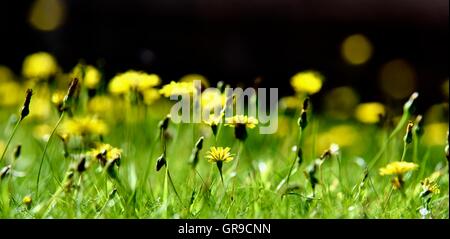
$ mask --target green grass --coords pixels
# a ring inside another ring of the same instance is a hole
[[[239,149],[239,141],[234,139],[233,128],[223,127],[217,142],[208,126],[200,124],[175,124],[170,122],[167,131],[167,159],[170,174],[179,197],[175,193],[169,179],[165,177],[165,168],[156,172],[156,160],[162,153],[158,124],[169,111],[167,101],[161,100],[152,106],[134,105],[106,120],[109,126],[109,133],[103,137],[103,141],[123,150],[119,167],[114,166],[116,176],[112,177],[94,159],[83,173],[74,172],[68,188],[66,177],[69,168],[78,162],[78,156],[89,150],[84,145],[69,150],[69,156],[65,157],[63,143],[56,135],[51,138],[42,166],[38,193],[36,187],[40,162],[46,143],[33,136],[34,126],[45,122],[53,127],[59,118],[56,108],[45,121],[25,117],[13,139],[4,159],[0,164],[2,168],[12,161],[14,146],[22,144],[22,153],[13,166],[13,173],[1,180],[0,218],[7,218],[422,218],[418,209],[422,206],[420,181],[439,169],[443,173],[439,180],[440,194],[434,195],[430,204],[432,213],[426,218],[449,218],[448,181],[448,166],[443,146],[428,146],[420,142],[407,146],[405,161],[412,161],[414,145],[419,169],[406,175],[403,193],[398,190],[391,191],[391,176],[379,176],[379,168],[393,161],[399,161],[403,152],[403,127],[388,144],[387,139],[393,128],[362,124],[354,120],[338,121],[316,114],[311,117],[302,135],[303,161],[301,165],[293,164],[296,154],[291,148],[298,143],[297,115],[280,113],[287,124],[280,125],[288,134],[260,135],[257,129],[248,129],[248,139],[243,143],[241,153],[237,156]],[[344,124],[352,127],[359,136],[351,145],[341,146],[339,154],[326,159],[316,173],[319,183],[316,187],[314,197],[311,186],[304,172],[321,154],[318,144],[319,136],[334,126]],[[205,155],[210,146],[227,146],[239,161],[238,173],[233,177],[232,170],[235,162],[223,163],[224,186],[221,181],[216,166],[207,162]],[[6,142],[14,125],[9,120],[10,116],[16,114],[18,107],[0,109],[0,139]],[[192,150],[200,136],[206,137],[195,170],[189,162]],[[276,188],[292,168],[293,173],[289,179],[289,187]],[[22,198],[28,194],[34,199],[30,206],[23,205]],[[81,102],[75,112],[76,116],[85,114],[85,108]],[[381,150],[386,143],[386,150],[376,162],[371,161]],[[364,182],[365,166],[361,165],[362,160],[371,166]],[[119,122],[117,115],[123,117]],[[233,191],[233,179],[236,185]]]

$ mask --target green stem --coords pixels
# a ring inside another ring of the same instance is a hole
[[[164,182],[163,189],[163,193],[164,211],[164,218],[168,218],[168,199],[168,169],[166,164],[165,171]]]
[[[235,175],[233,179],[232,193],[232,197],[234,198],[234,194],[235,190],[236,179],[238,176],[237,171],[239,164],[239,160],[243,147],[243,142],[241,141],[239,141],[239,149],[236,157],[236,161],[234,169],[234,173]]]
[[[406,155],[407,149],[408,144],[405,142],[404,141],[403,153],[402,151],[401,161],[404,161]]]
[[[40,162],[37,178],[36,183],[36,198],[38,198],[39,194],[39,188],[40,176],[43,163],[46,153],[47,150],[51,140],[59,125],[61,123],[65,113],[65,111],[63,111],[60,116],[60,117],[57,122],[50,135],[44,149]]]
[[[286,185],[289,186],[289,182],[291,174],[297,160],[296,161],[297,157],[297,154],[295,155],[290,168],[287,176]],[[297,150],[301,150],[300,148],[301,144],[300,146],[302,136],[302,132],[303,132],[301,128],[300,128],[299,132],[298,141]]]
[[[399,122],[396,127],[391,133],[388,138],[384,143],[381,148],[376,155],[372,160],[370,163],[369,170],[373,168],[373,166],[375,166],[381,156],[382,156],[390,142],[406,124],[410,115],[408,112],[405,112],[402,116],[401,120]]]
[[[417,160],[418,156],[418,152],[419,138],[416,134],[415,137],[413,144],[413,162],[416,163],[418,159]]]
[[[18,128],[18,127],[20,124],[22,120],[20,119],[16,124],[11,135],[10,136],[6,145],[3,151],[2,155],[0,159],[0,163],[2,161],[7,151],[8,147],[10,144]]]

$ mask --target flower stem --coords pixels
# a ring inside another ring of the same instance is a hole
[[[59,125],[62,121],[63,118],[65,114],[65,111],[63,111],[60,116],[56,124],[51,133],[45,146],[44,149],[40,162],[37,178],[36,183],[36,190],[35,188],[36,194],[36,198],[38,198],[39,194],[39,188],[40,176],[43,163],[46,153],[47,150],[51,140]]]
[[[404,145],[402,154],[401,161],[404,161],[406,155],[407,149],[408,144],[405,142],[404,141]]]
[[[20,119],[16,124],[11,135],[10,136],[1,156],[0,161],[1,162],[6,154],[8,147],[10,144],[22,120]]]

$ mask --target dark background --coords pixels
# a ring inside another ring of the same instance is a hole
[[[27,20],[32,1],[19,1],[0,2],[0,64],[10,66],[16,73],[20,73],[22,60],[27,55],[40,50],[52,52],[67,72],[81,59],[95,65],[100,59],[104,64],[107,80],[117,73],[131,68],[159,74],[165,82],[178,79],[186,73],[199,73],[205,75],[212,83],[221,80],[233,83],[243,82],[249,85],[259,76],[262,80],[262,86],[280,87],[280,94],[292,94],[288,80],[296,72],[307,69],[320,70],[326,77],[325,89],[343,85],[353,85],[365,100],[383,100],[384,96],[380,92],[377,80],[380,68],[387,61],[398,58],[406,59],[415,69],[422,98],[427,104],[442,101],[443,97],[440,91],[441,84],[448,76],[448,0],[405,0],[383,1],[376,0],[340,1],[310,0],[264,0],[258,1],[226,0],[188,0],[184,1],[166,0],[147,1],[143,0],[92,0],[88,1],[65,0],[66,17],[64,25],[56,31],[44,32],[33,29]],[[374,48],[374,54],[368,63],[360,66],[349,65],[341,58],[340,45],[347,35],[361,33],[370,39]]]

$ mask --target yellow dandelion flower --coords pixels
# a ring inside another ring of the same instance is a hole
[[[385,115],[385,106],[380,103],[374,102],[371,102],[367,103],[362,103],[357,106],[355,110],[355,118],[364,123],[371,124],[379,122],[380,118],[380,115]]]
[[[222,94],[217,90],[207,90],[201,94],[201,107],[204,109],[212,110],[218,108],[222,109],[226,102],[226,96]]]
[[[257,119],[253,117],[250,116],[250,117],[242,115],[234,115],[236,116],[226,118],[225,122],[227,123],[225,125],[230,127],[234,127],[238,125],[245,125],[246,128],[250,128],[251,129],[255,128],[258,123],[259,123]]]
[[[121,158],[122,150],[114,147],[109,144],[106,144],[102,143],[97,145],[95,149],[91,150],[90,153],[91,157],[98,159],[103,166],[107,163],[110,162],[118,162]]]
[[[208,88],[210,84],[209,83],[207,79],[203,75],[197,74],[188,74],[184,76],[180,79],[180,82],[192,82],[196,80],[202,81],[201,82],[201,86],[205,88]]]
[[[423,190],[422,195],[425,195],[430,193],[433,194],[438,194],[440,193],[440,189],[438,184],[437,181],[440,175],[440,172],[435,172],[429,177],[428,177],[421,181],[421,185]]]
[[[44,52],[39,52],[30,55],[26,57],[23,63],[22,72],[23,75],[28,78],[39,79],[46,79],[51,76],[57,73],[59,68],[56,60],[51,54]]]
[[[15,106],[19,104],[22,100],[22,88],[19,84],[14,81],[8,81],[4,82],[1,82],[0,93],[0,106],[10,107],[11,106]]]
[[[206,157],[210,163],[225,162],[229,162],[233,160],[233,156],[230,152],[231,149],[228,147],[210,147],[210,149],[207,153]]]
[[[401,161],[394,161],[396,162],[389,163],[386,167],[382,168],[380,168],[379,172],[381,176],[388,175],[392,175],[401,176],[407,172],[410,171],[415,170],[419,167],[417,164],[409,162]]]
[[[294,75],[291,79],[291,85],[293,88],[297,93],[301,93],[314,94],[318,92],[322,87],[323,80],[324,78],[319,72],[315,71],[303,71],[305,72],[300,72]]]
[[[152,104],[159,99],[160,99],[160,95],[158,90],[153,88],[146,89],[148,90],[143,91],[143,95],[144,103],[148,105],[150,105]]]
[[[120,73],[113,78],[109,84],[109,91],[114,94],[124,94],[134,90],[141,92],[149,88],[159,85],[161,81],[158,75],[154,74],[148,74],[144,72],[135,71],[131,70],[124,73]]]
[[[106,124],[101,120],[95,117],[86,116],[84,117],[76,117],[65,121],[61,126],[61,133],[66,133],[70,135],[77,135],[81,136],[92,135],[104,135],[108,133],[108,128]]]
[[[172,95],[191,95],[197,92],[197,90],[192,82],[175,82],[173,81],[168,84],[164,85],[158,92],[166,97],[170,97]]]

